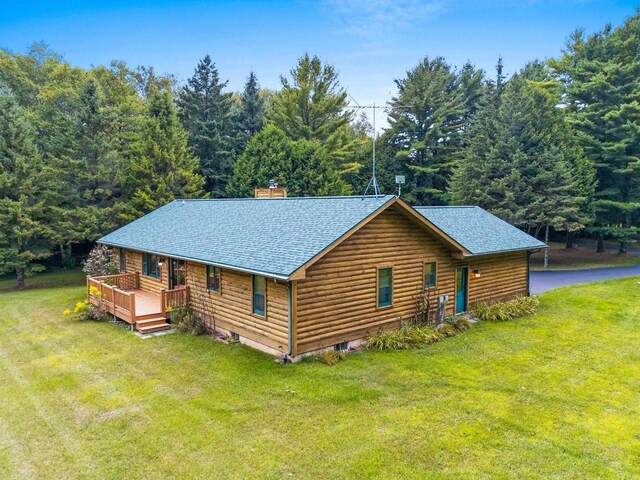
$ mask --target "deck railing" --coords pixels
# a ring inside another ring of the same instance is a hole
[[[165,312],[169,307],[173,309],[187,306],[189,301],[189,286],[173,289],[168,290],[162,289],[160,293],[161,297],[161,311]]]
[[[120,285],[128,289],[134,289],[139,281],[137,273],[135,274],[124,274],[108,276],[94,277],[87,277],[87,297],[89,302],[131,324],[135,323],[135,293],[132,291],[125,291]],[[93,287],[97,290],[92,293],[91,288]]]
[[[139,272],[135,272],[133,273],[126,273],[110,275],[99,276],[91,277],[92,279],[102,281],[107,284],[114,286],[122,290],[134,290],[139,288]]]

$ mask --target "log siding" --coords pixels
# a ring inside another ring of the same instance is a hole
[[[417,300],[423,288],[425,263],[435,262],[437,271],[436,287],[431,290],[433,302],[440,295],[449,295],[446,314],[453,315],[455,302],[455,272],[458,267],[468,267],[469,271],[480,270],[480,277],[474,278],[471,272],[468,284],[468,306],[478,302],[499,300],[527,294],[527,253],[522,252],[459,260],[453,259],[449,250],[434,236],[418,226],[395,208],[389,208],[329,253],[306,271],[306,277],[297,284],[297,304],[296,355],[348,341],[359,339],[376,330],[397,328],[401,316],[408,318],[414,314]],[[378,308],[378,272],[379,268],[393,268],[392,305],[382,308]]]

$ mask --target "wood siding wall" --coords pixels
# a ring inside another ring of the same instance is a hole
[[[169,280],[168,275],[169,265],[167,257],[162,257],[163,264],[160,268],[160,278],[158,279],[144,275],[142,267],[142,253],[140,252],[129,250],[125,250],[125,259],[126,273],[140,272],[140,289],[146,291],[157,294],[159,294],[160,290],[169,288]]]
[[[481,301],[505,298],[527,294],[527,254],[522,252],[464,261],[452,259],[450,252],[432,235],[420,228],[393,207],[381,214],[307,270],[305,279],[299,281],[297,291],[297,323],[296,334],[297,354],[364,337],[368,332],[397,327],[400,316],[410,317],[414,312],[417,299],[422,290],[424,262],[437,262],[437,285],[432,291],[433,299],[439,295],[448,295],[447,315],[453,314],[455,302],[455,270],[466,265],[469,269],[469,306]],[[377,269],[393,267],[392,306],[377,309]],[[474,278],[472,269],[481,269],[481,277]]]
[[[266,310],[264,318],[252,313],[252,275],[228,270],[221,270],[221,285],[220,292],[213,292],[208,290],[206,284],[206,266],[201,264],[187,262],[187,283],[190,287],[190,299],[193,310],[201,315],[210,325],[238,333],[242,336],[283,352],[288,350],[288,286],[281,283],[275,283],[272,278],[266,280]]]

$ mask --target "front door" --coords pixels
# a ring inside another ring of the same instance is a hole
[[[170,289],[174,289],[184,287],[186,282],[186,265],[184,261],[176,259],[170,259],[170,269],[169,273],[170,285]]]
[[[455,313],[459,314],[467,311],[467,295],[468,271],[468,267],[458,268],[456,272],[456,282],[455,305]]]

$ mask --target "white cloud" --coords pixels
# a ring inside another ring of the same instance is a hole
[[[397,30],[408,28],[435,15],[441,11],[445,4],[445,0],[326,0],[325,4],[327,11],[333,15],[336,20],[347,33],[364,37],[374,38],[390,34]]]

